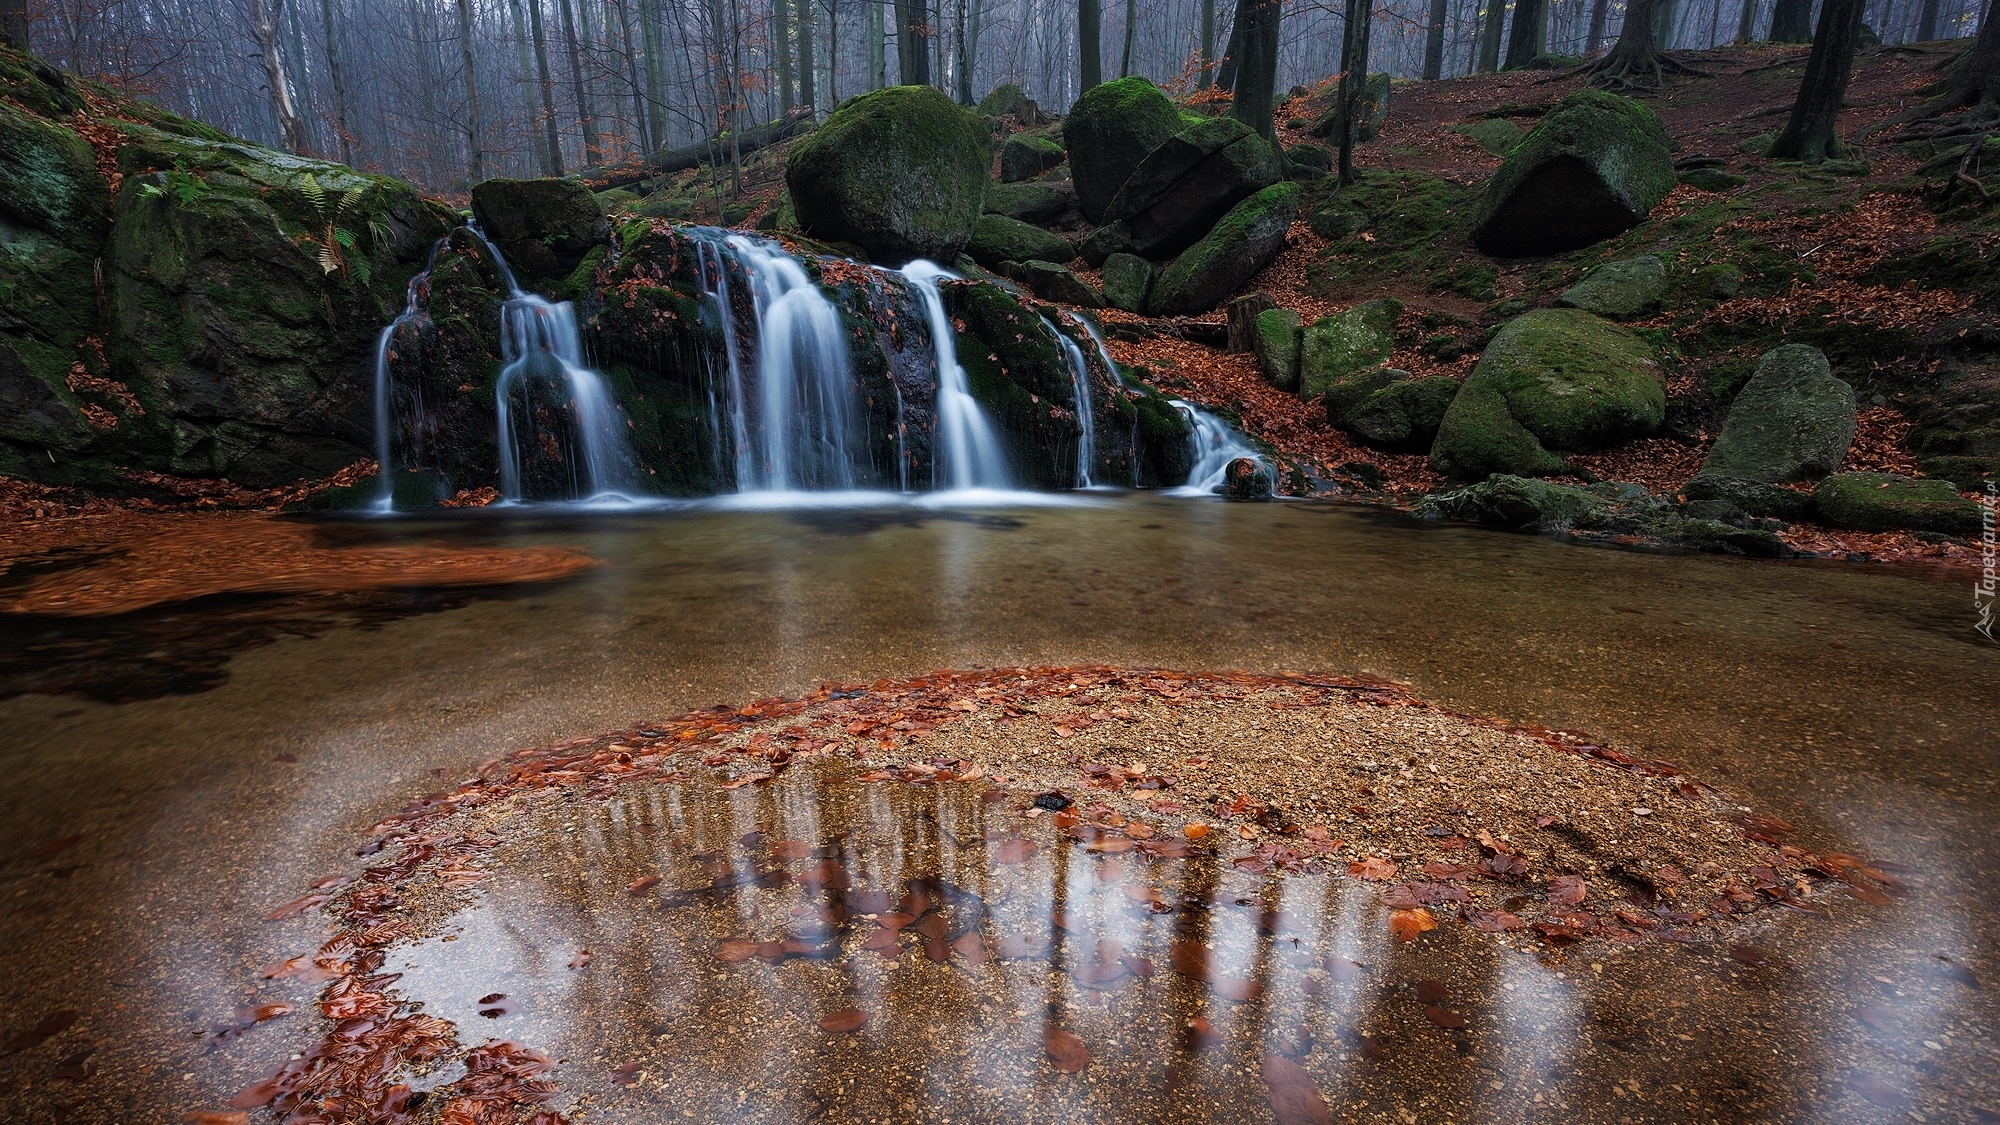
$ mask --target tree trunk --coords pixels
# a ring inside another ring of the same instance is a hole
[[[1226,91],[1235,91],[1241,53],[1242,15],[1242,0],[1239,0],[1236,12],[1232,17],[1231,26],[1224,55],[1219,68],[1215,85]]]
[[[1657,49],[1662,51],[1671,49],[1678,11],[1679,0],[1655,0],[1653,19],[1653,37]]]
[[[1662,89],[1666,72],[1700,76],[1703,72],[1679,62],[1656,49],[1653,33],[1654,0],[1628,0],[1625,20],[1616,44],[1606,56],[1586,68],[1592,84],[1614,90]]]
[[[966,43],[964,63],[969,89],[975,89],[971,85],[975,79],[978,56],[980,30],[984,14],[984,0],[970,0],[969,15],[969,24],[965,32]]]
[[[310,63],[304,43],[302,24],[299,14],[300,3],[292,3],[282,11],[290,43],[290,64],[287,75],[293,80],[294,103],[301,117],[301,127],[313,151],[324,151],[314,142],[310,107],[313,99],[310,84]]]
[[[1131,76],[1131,69],[1135,30],[1137,21],[1137,0],[1126,0],[1125,19],[1119,76],[1122,79]]]
[[[1241,56],[1237,72],[1231,115],[1275,143],[1273,108],[1282,6],[1281,0],[1240,0],[1236,22]]]
[[[1512,70],[1528,66],[1541,52],[1544,28],[1546,23],[1546,0],[1515,0],[1513,24],[1509,33],[1505,69]]]
[[[260,52],[272,103],[286,149],[297,155],[309,154],[309,141],[293,100],[279,45],[277,20],[280,12],[266,5],[265,0],[248,0],[251,29]]]
[[[29,50],[29,16],[27,0],[0,0],[0,39],[22,51]]]
[[[1742,6],[1734,42],[1739,45],[1750,43],[1754,36],[1754,21],[1757,5],[1757,0],[1743,0]]]
[[[1813,34],[1810,22],[1813,0],[1776,0],[1768,41],[1783,43],[1799,43],[1809,41]]]
[[[468,158],[468,184],[478,184],[486,178],[484,156],[481,140],[481,126],[473,40],[473,26],[469,0],[457,0],[461,62],[464,70],[467,101],[467,121],[465,130]]]
[[[1506,0],[1486,0],[1487,9],[1481,33],[1478,72],[1491,73],[1499,69],[1506,10]]]
[[[1917,31],[1917,40],[1921,42],[1933,41],[1937,38],[1941,7],[1940,0],[1923,0],[1921,7]]]
[[[882,8],[886,0],[863,0],[866,4],[866,34],[868,38],[868,90],[882,89],[886,84],[886,31],[884,24]]]
[[[817,108],[817,96],[815,74],[815,40],[814,0],[800,0],[797,6],[798,23],[797,32],[799,59],[798,73],[799,85],[799,101],[802,106]]]
[[[629,11],[624,0],[617,0],[616,5],[621,49],[625,57],[627,78],[631,91],[631,112],[639,153],[644,154],[654,151],[655,147],[646,110],[647,102],[641,77],[641,50],[638,39],[633,34]]]
[[[541,9],[541,0],[527,0],[532,44],[538,78],[548,163],[546,169],[548,175],[559,177],[564,174],[562,154],[553,98],[553,82],[549,65]]]
[[[585,166],[595,166],[603,161],[589,88],[583,68],[583,55],[572,8],[573,0],[557,0],[566,49],[572,73],[572,85],[583,143]]]
[[[1595,56],[1603,47],[1605,34],[1608,23],[1609,0],[1593,0],[1591,9],[1589,29],[1585,46],[1585,56]],[[1746,0],[1753,5],[1757,0]]]
[[[658,0],[639,0],[641,24],[640,29],[641,45],[644,52],[646,81],[645,96],[651,146],[657,148],[670,144],[672,134],[666,119],[664,42],[658,17]]]
[[[1430,7],[1422,74],[1423,80],[1436,81],[1442,77],[1444,57],[1445,27],[1448,0],[1432,0]]]
[[[1215,0],[1201,0],[1200,21],[1200,67],[1199,88],[1206,89],[1214,82],[1215,8]]]
[[[1350,184],[1355,180],[1352,153],[1358,129],[1358,110],[1366,85],[1372,15],[1371,0],[1346,0],[1340,75],[1337,90],[1336,142],[1338,155],[1338,184]]]
[[[772,19],[773,30],[771,48],[776,60],[779,92],[780,116],[790,111],[796,103],[790,37],[790,8],[788,0],[773,0]]]
[[[1859,42],[1865,0],[1824,0],[1812,48],[1798,95],[1787,126],[1769,150],[1768,157],[1800,160],[1814,165],[1835,156],[1838,147],[1835,130],[1838,114],[1850,79],[1854,55]]]
[[[353,147],[347,116],[348,96],[336,41],[335,24],[331,0],[321,0],[321,10],[330,83],[333,91],[333,124],[343,164],[354,165]]]
[[[967,64],[967,9],[966,0],[956,0],[954,43],[955,88],[959,104],[970,107],[975,104],[972,89],[972,77]]]
[[[825,100],[829,110],[839,105],[841,100],[837,88],[839,49],[839,24],[837,10],[837,0],[826,0],[828,36],[827,68],[825,86]]]
[[[1081,62],[1079,93],[1087,92],[1102,83],[1101,38],[1101,0],[1077,0],[1078,24],[1078,39]]]

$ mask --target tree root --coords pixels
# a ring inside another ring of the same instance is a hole
[[[1710,77],[1709,72],[1687,64],[1662,51],[1636,52],[1621,52],[1615,49],[1601,58],[1559,73],[1541,82],[1552,82],[1580,75],[1587,77],[1591,85],[1615,92],[1664,90],[1668,76],[1683,77]]]

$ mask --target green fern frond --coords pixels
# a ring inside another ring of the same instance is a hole
[[[352,207],[356,205],[366,190],[366,184],[352,188],[345,193],[335,211],[336,215],[343,214]]]
[[[303,175],[300,185],[300,190],[316,210],[324,214],[326,210],[327,203],[324,190],[312,173],[308,172]]]

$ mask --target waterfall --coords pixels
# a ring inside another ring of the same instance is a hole
[[[956,277],[933,263],[917,259],[900,271],[923,302],[929,320],[936,355],[937,381],[936,412],[939,422],[933,470],[933,484],[957,490],[980,489],[1011,490],[1013,482],[997,435],[979,403],[971,396],[965,371],[957,360],[954,333],[937,286],[939,279]]]
[[[1185,401],[1173,400],[1171,404],[1191,424],[1190,442],[1195,462],[1185,485],[1169,491],[1174,495],[1206,495],[1215,493],[1224,483],[1227,467],[1233,460],[1247,457],[1264,464],[1264,458],[1247,444],[1240,434],[1220,418]]]
[[[1077,456],[1076,487],[1086,490],[1095,486],[1090,471],[1095,459],[1095,422],[1088,367],[1081,349],[1071,337],[1058,329],[1044,317],[1041,322],[1061,344],[1067,356],[1071,373],[1075,408],[1081,430]]]
[[[394,505],[393,455],[391,425],[393,383],[391,367],[393,342],[396,335],[405,324],[423,314],[422,296],[427,288],[437,254],[447,240],[442,238],[432,245],[423,270],[413,276],[407,284],[405,305],[400,313],[379,335],[376,348],[374,378],[374,424],[380,493],[371,507],[378,512],[393,512]]]
[[[582,479],[573,478],[573,492],[589,499],[624,499],[632,487],[625,424],[602,376],[585,362],[575,310],[570,302],[553,302],[520,289],[504,257],[474,224],[466,227],[490,252],[510,295],[501,307],[503,360],[496,393],[500,491],[507,501],[524,499],[519,442],[512,415],[512,393],[520,391],[526,400],[532,391],[531,375],[547,382],[558,377],[568,393],[574,424],[574,447],[569,454],[581,457]]]

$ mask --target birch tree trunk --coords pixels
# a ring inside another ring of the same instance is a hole
[[[273,108],[278,120],[285,148],[295,154],[304,155],[308,153],[309,143],[303,124],[293,100],[279,44],[277,20],[280,12],[262,0],[247,0],[252,33],[260,53]]]
[[[481,143],[481,119],[473,42],[473,24],[469,0],[457,0],[461,62],[463,67],[467,102],[467,114],[465,133],[468,157],[468,184],[478,184],[486,178],[483,151]]]

